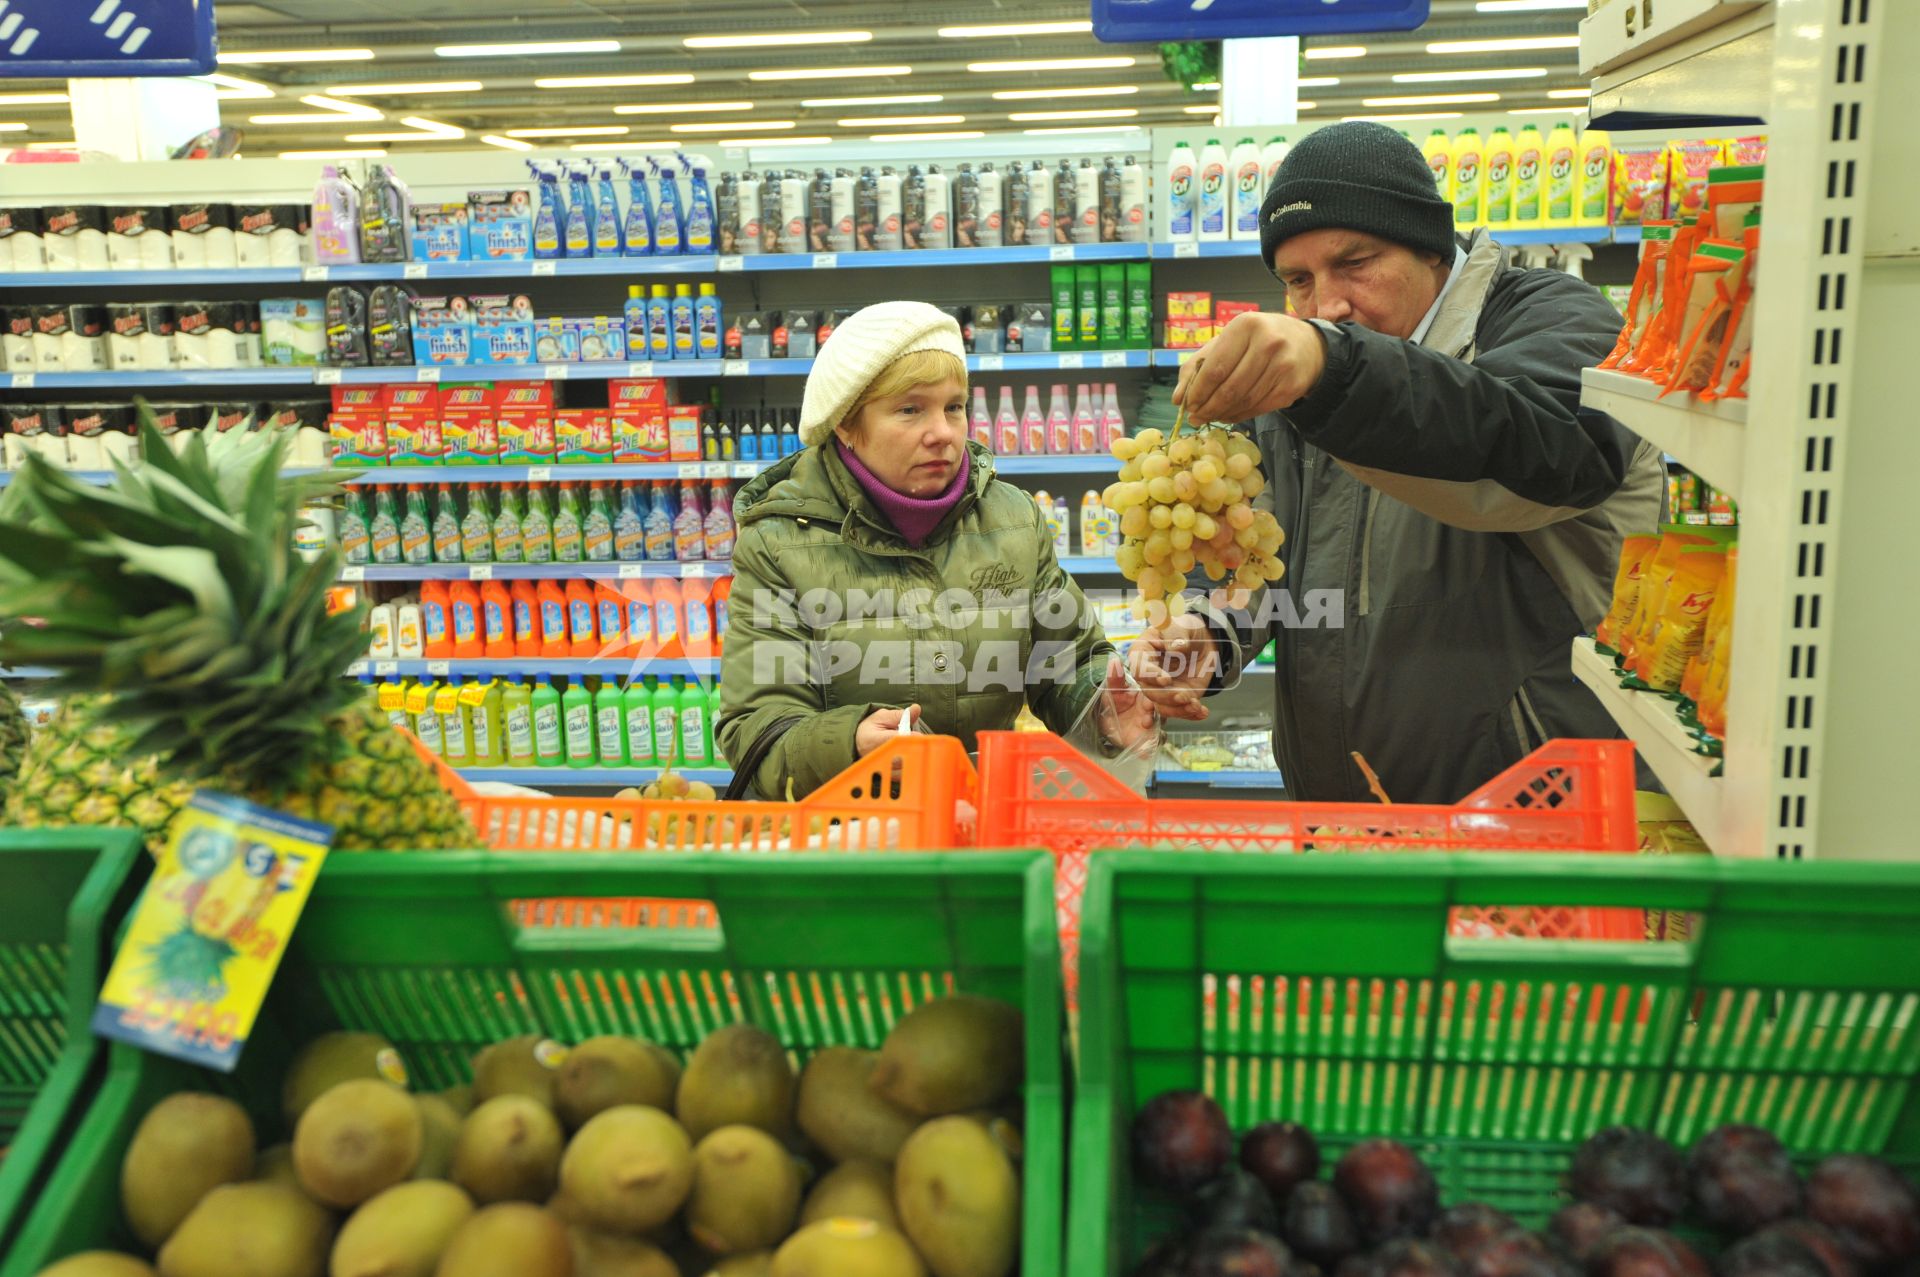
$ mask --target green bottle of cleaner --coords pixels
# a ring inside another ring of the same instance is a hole
[[[531,702],[535,755],[539,766],[548,767],[561,765],[564,760],[561,721],[561,698],[551,685],[549,677],[545,674],[536,676]]]
[[[707,693],[707,727],[709,743],[708,753],[713,767],[724,768],[729,766],[720,748],[717,727],[721,706],[721,694],[719,681],[715,679],[709,685]]]
[[[505,742],[507,765],[532,767],[538,765],[536,749],[530,688],[523,682],[516,681],[507,685],[502,692],[502,711],[505,723]]]
[[[451,766],[468,766],[471,756],[471,732],[460,699],[461,682],[459,675],[452,675],[447,682],[436,689],[434,701],[440,720],[444,760]]]
[[[634,767],[651,767],[655,761],[655,741],[653,732],[651,699],[648,687],[642,679],[632,679],[621,696],[627,741],[626,752],[627,765]]]
[[[603,679],[593,700],[600,764],[609,767],[628,766],[625,719],[622,691],[612,679]]]
[[[469,685],[462,692],[462,701],[468,711],[471,730],[471,758],[473,766],[498,767],[506,764],[505,740],[502,725],[503,692],[498,679],[490,679],[482,683]]]
[[[592,696],[580,680],[574,680],[568,687],[561,700],[566,765],[573,768],[592,767],[596,762],[595,733]]]
[[[678,731],[677,686],[660,687],[656,678],[650,676],[647,680],[652,708],[655,744],[655,765],[663,769],[676,765],[681,761],[678,756],[679,742]],[[679,683],[676,675],[674,683]]]
[[[703,688],[695,682],[682,684],[677,691],[678,724],[681,741],[681,760],[687,767],[702,768],[709,766],[711,761],[711,734],[706,708],[707,696]]]
[[[424,747],[434,754],[444,756],[440,719],[434,701],[436,686],[432,681],[423,679],[410,685],[407,694],[407,710],[413,721],[413,731]]]

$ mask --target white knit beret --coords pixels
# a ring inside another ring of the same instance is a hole
[[[965,354],[961,331],[955,319],[930,304],[913,301],[891,301],[865,307],[835,327],[815,358],[805,385],[799,428],[800,444],[808,447],[825,442],[858,401],[862,393],[889,366],[906,355],[929,350],[946,351],[964,363]]]

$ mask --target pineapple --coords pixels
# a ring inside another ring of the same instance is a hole
[[[326,594],[341,566],[337,551],[307,563],[292,548],[304,506],[337,494],[334,475],[282,476],[290,432],[226,432],[208,442],[197,435],[178,456],[157,433],[142,404],[143,469],[122,468],[112,487],[88,486],[31,457],[0,504],[0,663],[45,665],[61,671],[60,692],[97,691],[74,700],[29,745],[6,812],[10,824],[133,824],[158,846],[173,815],[197,787],[215,788],[333,826],[335,849],[436,849],[480,845],[459,806],[409,744],[342,674],[364,645],[358,612],[327,615]]]
[[[18,698],[7,684],[0,682],[0,805],[12,789],[28,739],[28,727]]]

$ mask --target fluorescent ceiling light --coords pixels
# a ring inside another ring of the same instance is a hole
[[[1316,46],[1304,50],[1302,56],[1307,60],[1331,60],[1364,57],[1367,51],[1365,46]]]
[[[1182,108],[1184,114],[1195,115],[1218,115],[1221,108],[1216,104],[1189,106]]]
[[[388,153],[384,148],[341,148],[282,151],[277,154],[277,158],[306,160],[314,159],[377,158],[385,157]]]
[[[373,122],[386,118],[381,111],[360,103],[350,102],[318,94],[300,97],[302,104],[322,108],[319,112],[256,115],[248,117],[250,123],[270,125],[327,122]]]
[[[990,96],[996,100],[1016,100],[1121,96],[1135,95],[1139,92],[1139,86],[1127,85],[1123,86],[1092,86],[1044,89],[1018,89],[995,91]]]
[[[675,124],[669,126],[670,131],[677,133],[716,133],[732,131],[781,131],[796,128],[794,120],[778,121],[730,121]]]
[[[844,79],[909,75],[913,71],[909,65],[878,66],[838,68],[793,68],[753,71],[748,73],[748,80],[759,81],[813,80],[820,79]]]
[[[534,83],[537,88],[549,90],[562,90],[592,88],[661,86],[691,84],[696,80],[692,74],[676,73],[657,74],[607,75],[535,78]]]
[[[1025,135],[1040,136],[1090,134],[1107,134],[1140,131],[1141,126],[1134,124],[1029,128],[1022,131]]]
[[[1317,109],[1319,104],[1316,101],[1300,100],[1295,103],[1296,111],[1308,111]]]
[[[538,138],[580,136],[616,136],[628,134],[631,128],[624,125],[579,125],[572,126],[536,127],[505,130],[507,137],[514,138]]]
[[[682,144],[676,140],[654,140],[652,141],[607,141],[574,143],[568,149],[576,151],[655,151],[678,149]]]
[[[1369,107],[1389,107],[1484,103],[1500,101],[1500,94],[1490,92],[1476,93],[1461,93],[1376,97],[1362,98],[1362,105]]]
[[[1223,86],[1220,81],[1201,81],[1194,83],[1191,87],[1194,92],[1219,92]]]
[[[1109,108],[1099,109],[1026,112],[1010,113],[1007,118],[1014,122],[1036,122],[1056,120],[1075,120],[1120,119],[1138,117],[1139,111],[1134,108]]]
[[[534,149],[532,144],[505,136],[489,134],[481,136],[478,140],[483,143],[504,149],[519,151],[530,151]]]
[[[1341,82],[1341,77],[1327,76],[1319,77],[1302,77],[1297,80],[1297,87],[1303,88],[1314,87],[1331,87],[1338,86]]]
[[[329,86],[331,94],[348,97],[478,92],[484,90],[484,83],[477,81],[439,81],[431,82],[356,85],[350,86]]]
[[[623,104],[611,108],[614,115],[655,115],[696,114],[710,112],[744,111],[753,109],[754,104],[749,101],[722,101],[712,102],[637,104]]]
[[[1576,10],[1585,11],[1589,8],[1585,0],[1477,0],[1476,11],[1484,13],[1502,13]]]
[[[874,35],[869,31],[825,31],[821,32],[777,32],[769,33],[687,37],[682,40],[685,47],[697,49],[715,49],[861,43],[872,41]]]
[[[924,115],[918,116],[884,117],[865,117],[845,118],[838,120],[838,126],[844,128],[867,128],[876,127],[945,125],[965,123],[967,117],[963,115]]]
[[[774,146],[801,146],[824,145],[830,143],[832,139],[826,136],[802,136],[792,137],[736,138],[719,140],[715,145],[723,147],[755,148]]]
[[[938,103],[945,99],[942,94],[907,94],[902,95],[886,95],[839,97],[807,99],[801,101],[801,107],[812,108],[893,105]]]
[[[1394,83],[1432,83],[1480,80],[1509,80],[1543,78],[1549,73],[1543,68],[1522,68],[1518,69],[1490,69],[1471,71],[1445,72],[1421,72],[1399,73],[1390,76]]]
[[[1342,121],[1370,121],[1383,122],[1452,119],[1463,118],[1464,113],[1456,111],[1448,112],[1404,113],[1343,116]]]
[[[222,73],[216,72],[193,78],[217,86],[216,98],[222,100],[251,100],[270,99],[276,96],[275,88],[264,83]]]
[[[36,151],[54,151],[77,150],[79,145],[76,140],[57,140],[28,143],[25,149]]]
[[[1577,99],[1584,100],[1591,97],[1592,90],[1588,88],[1550,89],[1546,95],[1549,99]]]
[[[937,32],[941,38],[970,38],[1013,37],[1033,35],[1088,33],[1093,29],[1090,21],[1056,21],[1044,22],[995,24],[940,27]]]
[[[1586,108],[1574,106],[1550,106],[1546,107],[1516,108],[1510,110],[1509,114],[1545,114],[1549,113],[1570,114],[1578,114]]]
[[[1089,57],[1081,58],[986,61],[967,64],[967,71],[975,73],[1010,73],[1059,70],[1085,70],[1129,68],[1136,65],[1137,59],[1130,57]]]
[[[27,123],[21,122],[0,122],[0,132],[20,132],[27,131],[30,127]]]
[[[63,104],[69,102],[69,94],[62,92],[25,92],[21,93],[0,93],[0,105],[42,105]]]
[[[985,136],[984,131],[970,130],[954,130],[950,131],[940,131],[871,135],[870,141],[923,141],[977,139]]]
[[[386,142],[460,139],[466,137],[466,131],[462,128],[418,116],[407,116],[398,121],[415,131],[407,133],[385,133],[347,134],[344,140],[351,142]]]
[[[435,47],[436,56],[450,58],[588,54],[620,52],[622,47],[618,40],[584,40],[580,41],[543,41],[508,43],[450,45]]]
[[[1533,50],[1576,49],[1580,43],[1577,35],[1525,37],[1429,42],[1425,50],[1430,54],[1490,53]]]
[[[220,65],[260,65],[373,60],[375,56],[373,49],[363,48],[331,49],[232,51],[221,50],[216,57]]]

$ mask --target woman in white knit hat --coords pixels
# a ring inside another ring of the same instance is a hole
[[[718,743],[739,771],[735,794],[750,786],[765,798],[806,794],[902,729],[958,736],[972,751],[976,732],[1011,728],[1024,701],[1051,730],[1065,733],[1093,703],[1105,739],[1127,745],[1154,727],[1153,708],[1129,690],[1096,616],[1057,560],[1045,518],[1030,494],[994,478],[992,453],[968,440],[968,391],[962,335],[954,319],[928,304],[902,301],[868,306],[837,327],[817,357],[806,384],[800,424],[801,450],[750,482],[735,499],[738,533],[724,649]]]

